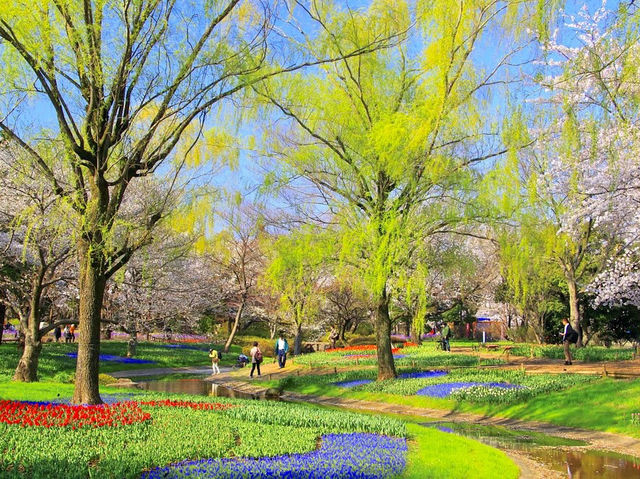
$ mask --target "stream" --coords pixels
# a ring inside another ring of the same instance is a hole
[[[567,478],[578,479],[613,479],[640,478],[640,459],[608,451],[602,451],[585,448],[585,442],[521,430],[516,430],[495,426],[485,426],[467,423],[435,422],[421,424],[426,427],[434,427],[442,431],[460,435],[477,440],[493,447],[503,450],[519,452],[550,469],[565,474]]]
[[[150,380],[137,382],[136,387],[147,391],[182,394],[200,395],[204,396],[223,397],[246,399],[261,399],[278,400],[277,396],[268,395],[264,393],[258,394],[239,391],[198,378],[187,378],[185,379],[163,380]]]

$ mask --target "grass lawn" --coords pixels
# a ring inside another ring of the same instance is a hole
[[[589,383],[577,385],[564,390],[549,392],[516,404],[474,404],[467,401],[459,401],[413,395],[405,395],[353,390],[338,387],[327,384],[326,379],[318,378],[317,383],[310,376],[296,385],[296,380],[268,381],[264,383],[272,387],[281,387],[304,394],[322,395],[405,405],[416,407],[451,410],[458,412],[469,412],[525,420],[538,421],[567,426],[618,433],[632,437],[640,438],[640,426],[631,423],[631,413],[640,412],[640,379],[628,380],[619,380],[608,378],[598,379]]]
[[[207,350],[181,349],[166,347],[166,344],[155,342],[142,342],[138,344],[136,359],[155,361],[156,363],[136,364],[100,361],[100,373],[106,373],[123,370],[196,366],[211,366]],[[44,343],[39,362],[39,379],[44,380],[54,379],[61,382],[70,381],[76,366],[76,360],[65,354],[77,352],[77,343]],[[0,345],[0,378],[9,379],[13,375],[21,353],[14,343]],[[126,342],[116,341],[102,341],[100,348],[101,354],[117,356],[126,356],[127,346]],[[221,365],[230,365],[235,363],[241,348],[233,345],[229,353],[223,355]],[[207,349],[211,345],[204,344],[200,345],[189,345]]]
[[[410,478],[490,478],[494,477],[517,478],[518,467],[501,452],[475,441],[380,415],[361,414],[309,405],[259,401],[250,401],[144,393],[137,393],[132,397],[138,401],[154,399],[190,400],[200,402],[219,402],[233,404],[233,408],[221,411],[198,410],[182,407],[140,406],[143,411],[151,414],[153,420],[127,426],[76,429],[0,424],[0,450],[13,452],[0,457],[0,476],[10,478],[30,477],[36,479],[48,477],[82,478],[91,477],[118,478],[138,478],[142,472],[187,459],[192,460],[226,457],[259,457],[286,454],[304,454],[290,459],[297,471],[309,466],[306,453],[316,450],[319,438],[323,437],[322,447],[329,442],[327,434],[356,433],[325,461],[342,467],[352,456],[365,432],[408,437],[407,466],[403,473],[393,477]],[[22,384],[2,382],[0,386],[0,399],[45,400],[72,394],[72,385],[49,382]],[[396,462],[398,453],[388,455],[372,469]],[[199,465],[183,477],[205,477]],[[370,461],[380,460],[379,453],[385,448],[376,448]],[[118,389],[101,388],[101,393],[123,393]],[[238,463],[233,461],[227,468],[233,469]],[[339,459],[343,449],[346,460]]]
[[[452,434],[443,433],[435,429],[425,427],[415,424],[408,424],[407,428],[410,440],[407,467],[402,477],[408,479],[439,478],[456,478],[465,479],[471,477],[478,479],[492,479],[498,477],[505,479],[518,478],[520,473],[518,467],[503,452],[476,441]]]

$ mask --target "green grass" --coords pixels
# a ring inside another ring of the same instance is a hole
[[[571,350],[573,359],[588,362],[616,361],[633,359],[634,348],[609,348],[597,346],[587,346],[589,347],[578,348],[572,347]],[[533,356],[537,358],[553,359],[564,360],[564,351],[562,345],[516,344],[518,343],[512,343],[513,347],[511,354],[518,356],[530,357],[533,350]],[[498,349],[496,350],[483,350],[483,352],[492,352],[496,354],[502,354],[502,350]]]
[[[525,420],[540,421],[559,425],[604,431],[617,433],[633,437],[640,438],[640,427],[631,423],[631,413],[640,411],[640,379],[622,380],[604,378],[589,384],[578,385],[563,391],[557,391],[514,405],[491,405],[475,406],[463,403],[457,405],[456,410]]]
[[[327,379],[316,382],[295,383],[295,378],[289,382],[288,389],[304,394],[329,396],[403,405],[422,408],[432,408],[525,420],[545,422],[558,425],[618,433],[632,437],[640,438],[640,427],[631,423],[631,413],[640,411],[638,400],[640,396],[640,379],[628,380],[619,380],[608,378],[601,378],[586,384],[579,384],[564,390],[551,392],[514,404],[474,404],[469,402],[410,395],[404,395],[339,388],[326,383]],[[272,387],[280,387],[277,381],[264,382]]]
[[[478,479],[492,479],[498,477],[506,479],[516,479],[519,475],[519,469],[508,456],[502,452],[473,440],[452,434],[445,433],[415,424],[408,424],[407,429],[410,437],[408,463],[402,478],[407,479],[440,478],[445,479],[464,479],[471,477]]]
[[[156,364],[130,364],[110,362],[100,362],[100,373],[106,373],[123,370],[196,366],[211,366],[207,351],[184,349],[175,349],[163,347],[162,343],[152,342],[142,342],[138,345],[136,358],[140,359],[156,361]],[[76,360],[64,354],[77,351],[77,343],[45,343],[40,356],[38,372],[40,380],[56,380],[62,382],[70,382],[76,365]],[[19,361],[21,352],[14,344],[0,345],[0,378],[11,378]],[[127,343],[118,341],[102,341],[101,346],[101,353],[118,356],[126,356]],[[232,346],[231,351],[222,357],[221,365],[234,365],[241,348],[237,346]],[[204,349],[211,346],[207,344],[201,344]]]

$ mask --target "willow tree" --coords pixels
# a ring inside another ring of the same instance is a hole
[[[314,47],[317,57],[327,51],[338,54],[369,42],[391,30],[407,32],[394,47],[337,63],[297,77],[258,86],[255,90],[285,119],[269,130],[269,148],[286,164],[285,173],[297,191],[305,190],[314,197],[314,206],[303,212],[322,221],[333,221],[341,226],[341,260],[357,266],[375,300],[378,371],[379,380],[396,376],[391,350],[389,304],[391,278],[402,276],[402,268],[409,263],[418,239],[445,231],[465,220],[473,194],[473,185],[480,174],[475,166],[506,151],[490,137],[499,133],[481,112],[482,96],[490,86],[505,80],[504,71],[519,50],[509,32],[513,24],[525,25],[530,19],[528,7],[545,7],[543,2],[480,0],[438,0],[410,2],[378,2],[358,19],[349,14],[324,25],[324,36]],[[494,53],[483,58],[478,49],[487,47],[489,34],[503,38],[505,49],[493,43]],[[321,7],[316,7],[309,15],[322,16]],[[422,306],[415,319],[419,324],[424,316]]]
[[[29,154],[34,166],[50,182],[52,190],[73,208],[77,227],[73,235],[79,264],[79,342],[74,403],[100,403],[98,384],[100,318],[106,281],[142,246],[152,240],[152,228],[165,217],[167,201],[139,206],[144,221],[132,225],[120,214],[130,183],[143,176],[161,174],[171,186],[185,166],[211,157],[220,144],[207,116],[222,100],[260,80],[282,72],[329,60],[326,56],[309,61],[301,50],[278,52],[271,47],[308,41],[303,32],[285,26],[277,31],[272,28],[283,6],[275,0],[258,3],[236,0],[127,0],[123,1],[9,0],[0,3],[0,53],[2,57],[0,130]],[[63,145],[65,168],[54,168],[39,152],[48,140]],[[378,47],[386,39],[378,38],[376,44],[345,54],[354,55]]]
[[[262,280],[264,285],[279,297],[279,315],[290,320],[295,333],[293,353],[298,356],[302,350],[303,326],[312,322],[320,311],[322,286],[330,278],[325,266],[333,250],[328,237],[324,236],[320,231],[309,228],[303,228],[288,235],[283,235],[270,245],[265,247],[269,260]]]

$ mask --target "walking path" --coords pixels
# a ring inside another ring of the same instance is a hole
[[[205,375],[210,374],[212,370],[211,366],[201,367],[189,367],[167,368],[160,368],[140,369],[119,371],[108,373],[108,375],[117,378],[136,378],[150,376],[158,376],[172,374],[184,374]],[[232,371],[231,367],[220,367],[221,373],[228,373]]]
[[[567,373],[610,376],[618,378],[640,378],[640,358],[635,359],[605,362],[586,362],[574,359],[572,366],[565,366],[562,359],[533,358],[527,357],[501,354],[482,351],[475,351],[470,347],[452,347],[452,353],[471,355],[484,359],[501,359],[506,360],[505,364],[493,366],[483,366],[483,368],[508,369],[524,369],[527,373],[538,374],[548,373],[557,374]]]

